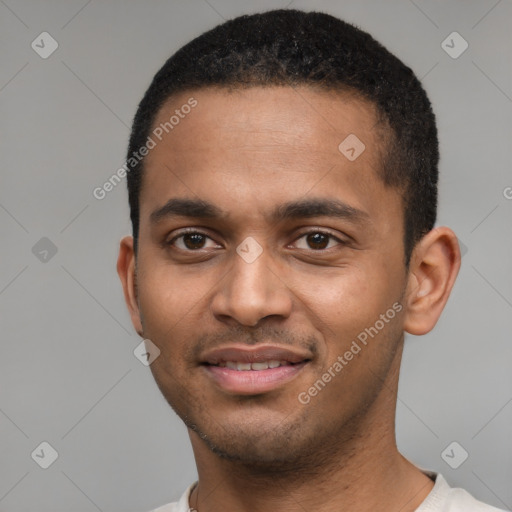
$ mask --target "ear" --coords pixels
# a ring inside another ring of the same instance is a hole
[[[142,336],[143,331],[137,297],[136,266],[135,256],[132,236],[125,236],[120,242],[120,248],[117,263],[117,271],[121,281],[123,288],[125,300],[131,317],[132,323],[137,333]]]
[[[406,307],[404,318],[404,331],[414,335],[424,335],[434,328],[444,308],[450,294],[459,270],[461,262],[460,250],[457,237],[453,231],[446,227],[440,227],[432,230],[428,233],[418,242],[413,251],[410,264],[405,303]]]

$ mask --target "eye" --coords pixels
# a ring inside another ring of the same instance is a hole
[[[204,249],[220,247],[217,243],[205,233],[195,230],[182,232],[171,239],[165,245],[174,247],[182,251],[189,252],[199,251]],[[302,249],[316,251],[323,251],[328,250],[337,245],[343,245],[344,242],[329,232],[318,230],[303,233],[294,243],[297,248]]]
[[[169,246],[174,246],[181,250],[186,251],[193,251],[208,248],[206,245],[208,239],[214,244],[209,247],[216,247],[218,246],[210,237],[203,233],[198,231],[187,231],[180,234],[176,236],[165,244]]]
[[[343,244],[343,241],[339,239],[330,233],[316,230],[305,233],[298,238],[297,241],[304,239],[306,246],[298,247],[299,249],[314,250],[316,251],[327,250],[331,248],[330,242],[335,241],[339,243],[333,245],[338,245]]]

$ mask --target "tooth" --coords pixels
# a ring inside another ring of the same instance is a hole
[[[269,368],[269,366],[267,362],[261,362],[257,363],[252,363],[251,366],[252,370],[264,370]]]
[[[217,366],[221,367],[225,367],[241,371],[256,370],[256,371],[263,370],[270,368],[276,368],[280,366],[289,365],[290,363],[286,361],[272,360],[268,361],[252,363],[247,363],[232,361],[220,362]]]

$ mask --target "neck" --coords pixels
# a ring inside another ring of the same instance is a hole
[[[395,414],[399,366],[388,375],[381,392],[364,418],[357,418],[334,440],[325,443],[323,453],[317,453],[314,460],[290,461],[290,466],[272,470],[223,459],[211,451],[195,432],[189,431],[198,470],[199,483],[190,496],[190,506],[198,511],[218,512],[226,510],[236,510],[242,512],[262,512],[274,509],[293,511],[314,510],[318,512],[331,512],[343,510],[374,511],[389,512],[393,511],[412,512],[420,505],[433,487],[432,481],[399,453],[396,446],[394,418]]]

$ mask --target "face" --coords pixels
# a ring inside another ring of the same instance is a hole
[[[137,313],[134,322],[162,353],[150,366],[164,397],[186,423],[211,450],[226,458],[264,464],[299,460],[353,434],[380,397],[395,368],[403,338],[402,301],[407,279],[404,263],[402,202],[398,190],[386,187],[378,176],[382,143],[375,129],[376,119],[372,105],[354,97],[306,88],[257,87],[244,90],[204,89],[175,96],[161,110],[154,126],[164,123],[193,96],[198,104],[165,134],[147,156],[140,200],[139,250],[137,260]],[[350,144],[339,146],[352,133],[365,145]]]

